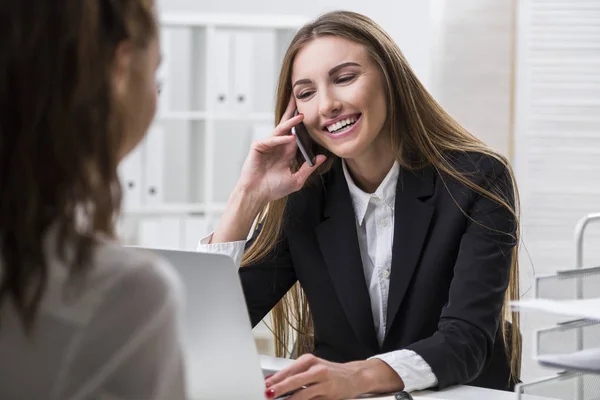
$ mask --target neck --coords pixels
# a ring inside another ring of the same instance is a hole
[[[359,158],[349,159],[345,159],[346,164],[354,182],[359,188],[367,193],[374,193],[380,185],[392,167],[395,160],[394,154],[390,150],[379,152],[372,152]]]

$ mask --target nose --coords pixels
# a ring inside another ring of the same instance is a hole
[[[319,111],[322,116],[326,118],[330,118],[340,114],[342,110],[342,104],[340,100],[329,90],[323,90],[320,92],[319,105]]]

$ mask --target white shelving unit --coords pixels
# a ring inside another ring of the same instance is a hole
[[[286,15],[235,15],[180,13],[168,13],[160,15],[160,29],[163,60],[159,73],[162,87],[156,118],[143,142],[121,164],[120,173],[124,188],[124,201],[119,233],[124,243],[158,248],[195,249],[199,239],[213,229],[223,211],[230,193],[238,177],[252,141],[270,134],[274,126],[273,115],[276,81],[283,56],[295,32],[309,20],[303,17]]]

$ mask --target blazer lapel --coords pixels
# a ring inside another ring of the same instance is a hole
[[[325,196],[324,219],[316,228],[316,234],[320,249],[328,269],[337,295],[349,321],[359,341],[376,353],[379,349],[374,326],[369,293],[365,279],[356,228],[354,211],[346,181],[341,168],[337,163],[331,177],[332,181],[328,188]]]
[[[429,166],[418,172],[412,172],[401,168],[397,186],[395,204],[394,236],[392,250],[392,263],[386,323],[386,336],[394,322],[395,317],[405,296],[420,257],[434,211],[434,207],[423,202],[421,199],[432,196],[434,187],[433,174],[433,167]]]

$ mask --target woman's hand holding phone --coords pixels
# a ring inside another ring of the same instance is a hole
[[[303,119],[303,114],[294,115],[296,105],[294,97],[292,96],[280,123],[275,129],[270,137],[253,143],[242,170],[238,185],[252,191],[257,199],[261,199],[264,204],[281,198],[301,189],[307,179],[316,168],[325,161],[325,156],[318,155],[312,168],[305,161],[297,172],[292,172],[290,166],[295,158],[298,148],[294,136],[290,134],[291,129],[301,123]]]
[[[309,166],[305,161],[297,172],[292,172],[291,165],[296,156],[298,149],[295,136],[290,134],[291,128],[303,121],[303,114],[294,115],[296,107],[295,98],[291,96],[288,106],[279,124],[268,138],[254,142],[244,163],[239,180],[229,199],[226,209],[212,238],[211,243],[230,242],[246,239],[256,217],[262,208],[271,201],[277,200],[301,189],[307,179],[326,159],[324,155],[316,155],[314,166]]]

